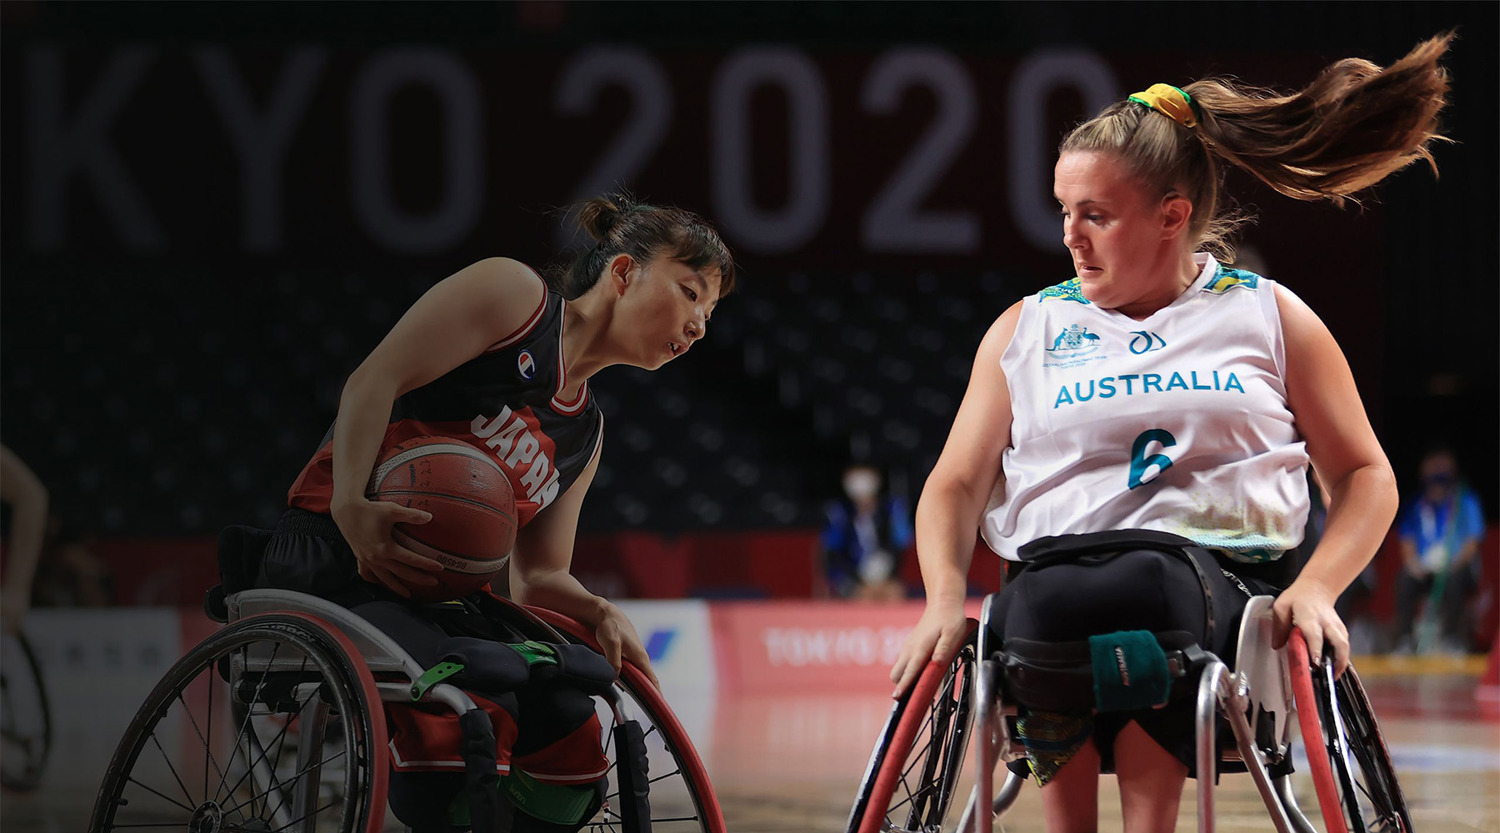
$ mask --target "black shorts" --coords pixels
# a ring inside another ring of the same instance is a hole
[[[1130,532],[1065,537],[1098,549],[1098,542],[1120,541],[1120,548],[1069,560],[1050,560],[1035,567],[1013,563],[993,615],[998,637],[1053,642],[1083,641],[1094,635],[1126,630],[1184,631],[1195,636],[1199,644],[1233,668],[1241,616],[1251,595],[1277,595],[1285,585],[1283,564],[1244,565],[1205,550],[1199,551],[1203,580],[1189,561],[1154,548],[1129,545]],[[1075,742],[1092,737],[1102,759],[1102,772],[1114,772],[1113,739],[1132,720],[1195,775],[1196,753],[1193,700],[1177,698],[1163,708],[1081,715],[1038,715],[1030,720],[1038,735],[1047,734],[1048,745],[1060,746],[1046,761],[1031,760],[1033,772],[1043,783],[1078,750],[1076,745],[1060,744],[1069,735]],[[1203,579],[1207,581],[1212,610],[1206,610]]]

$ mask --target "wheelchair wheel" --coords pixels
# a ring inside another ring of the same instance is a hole
[[[971,620],[965,640],[947,663],[930,663],[912,687],[896,703],[880,735],[861,784],[847,827],[847,833],[876,833],[880,831],[939,831],[954,801],[972,727],[977,624]]]
[[[706,833],[722,833],[726,830],[720,806],[703,763],[686,732],[658,690],[640,669],[626,662],[616,684],[621,693],[622,717],[640,724],[648,765],[649,801],[649,829],[664,831],[702,831]],[[604,805],[584,831],[628,831],[636,828],[626,807],[628,796],[621,793],[622,770],[630,761],[629,752],[622,756],[619,741],[609,727],[615,722],[609,706],[599,702],[600,720],[606,731],[602,742],[610,765]],[[572,619],[550,611],[528,607],[524,611],[538,618],[568,641],[600,649],[591,632]],[[629,773],[623,773],[628,783]]]
[[[0,785],[12,791],[32,791],[39,785],[50,750],[52,735],[50,708],[41,669],[29,640],[20,632],[4,635],[0,653]]]
[[[1314,782],[1327,829],[1332,833],[1345,830],[1360,833],[1411,833],[1411,819],[1390,755],[1359,677],[1352,665],[1335,681],[1331,660],[1316,668],[1310,666],[1305,642],[1298,632],[1290,641],[1293,676],[1300,722]]]
[[[369,670],[346,637],[314,617],[294,612],[255,616],[234,623],[198,645],[174,665],[143,703],[112,758],[95,804],[90,829],[93,833],[139,828],[258,833],[378,833],[384,820],[387,776],[385,726],[378,693]]]

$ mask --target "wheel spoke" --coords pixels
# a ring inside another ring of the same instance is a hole
[[[245,716],[235,737],[243,738],[254,711],[254,704],[259,702],[269,675],[262,673],[257,681],[256,689],[247,706]],[[228,773],[226,769],[215,792],[215,800],[223,798],[225,794],[223,791]],[[281,646],[281,642],[276,642],[267,663],[268,668],[273,665]],[[243,776],[230,791],[231,794],[243,781]],[[231,689],[228,694],[231,699],[236,695]],[[248,646],[239,650],[245,650],[248,657]]]
[[[183,804],[142,782],[134,778],[129,778],[127,782],[132,783],[174,805],[181,808],[191,814],[196,810],[193,807]]]
[[[172,762],[161,745],[154,732],[152,732],[150,738],[160,754],[188,802],[192,803],[193,799],[185,784],[176,769]]]

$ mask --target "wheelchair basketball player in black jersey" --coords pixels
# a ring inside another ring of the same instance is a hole
[[[598,466],[604,420],[586,384],[592,375],[611,364],[656,369],[687,352],[706,332],[714,306],[735,284],[733,257],[712,227],[691,212],[610,196],[585,201],[576,214],[581,227],[595,242],[547,281],[521,262],[500,257],[479,261],[436,284],[413,305],[345,382],[333,428],[290,490],[289,507],[263,551],[237,580],[226,571],[224,590],[231,593],[248,586],[298,591],[337,601],[375,623],[428,668],[437,662],[433,646],[447,636],[476,636],[515,642],[476,611],[411,604],[409,587],[432,585],[442,566],[395,543],[393,525],[425,523],[431,517],[423,511],[365,498],[365,487],[381,450],[416,436],[444,435],[485,447],[470,429],[506,414],[523,423],[514,430],[531,433],[535,453],[499,459],[515,487],[519,529],[509,568],[509,594],[514,601],[563,613],[591,629],[616,673],[626,659],[656,681],[640,638],[619,607],[585,589],[569,572],[581,504]],[[602,799],[602,780],[587,781],[600,759],[599,734],[582,728],[595,719],[592,699],[580,692],[522,693],[486,698],[492,720],[514,722],[511,770],[526,774],[525,795],[500,787],[512,831],[573,831],[593,815]],[[396,816],[418,833],[452,830],[450,808],[463,799],[463,774],[439,767],[402,769],[402,762],[446,753],[425,748],[395,757],[389,799]],[[394,709],[388,717],[397,753],[405,740],[418,748],[444,733]]]

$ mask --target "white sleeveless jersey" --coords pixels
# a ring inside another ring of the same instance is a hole
[[[984,539],[1001,557],[1016,560],[1018,547],[1043,536],[1136,528],[1175,533],[1244,561],[1270,560],[1300,543],[1309,506],[1305,472],[1309,460],[1286,401],[1284,346],[1273,282],[1248,272],[1225,268],[1207,254],[1197,254],[1201,274],[1181,296],[1143,321],[1089,303],[1077,278],[1026,297],[1013,338],[1001,359],[1012,403],[1011,447],[1003,453],[1003,476],[981,522]]]

